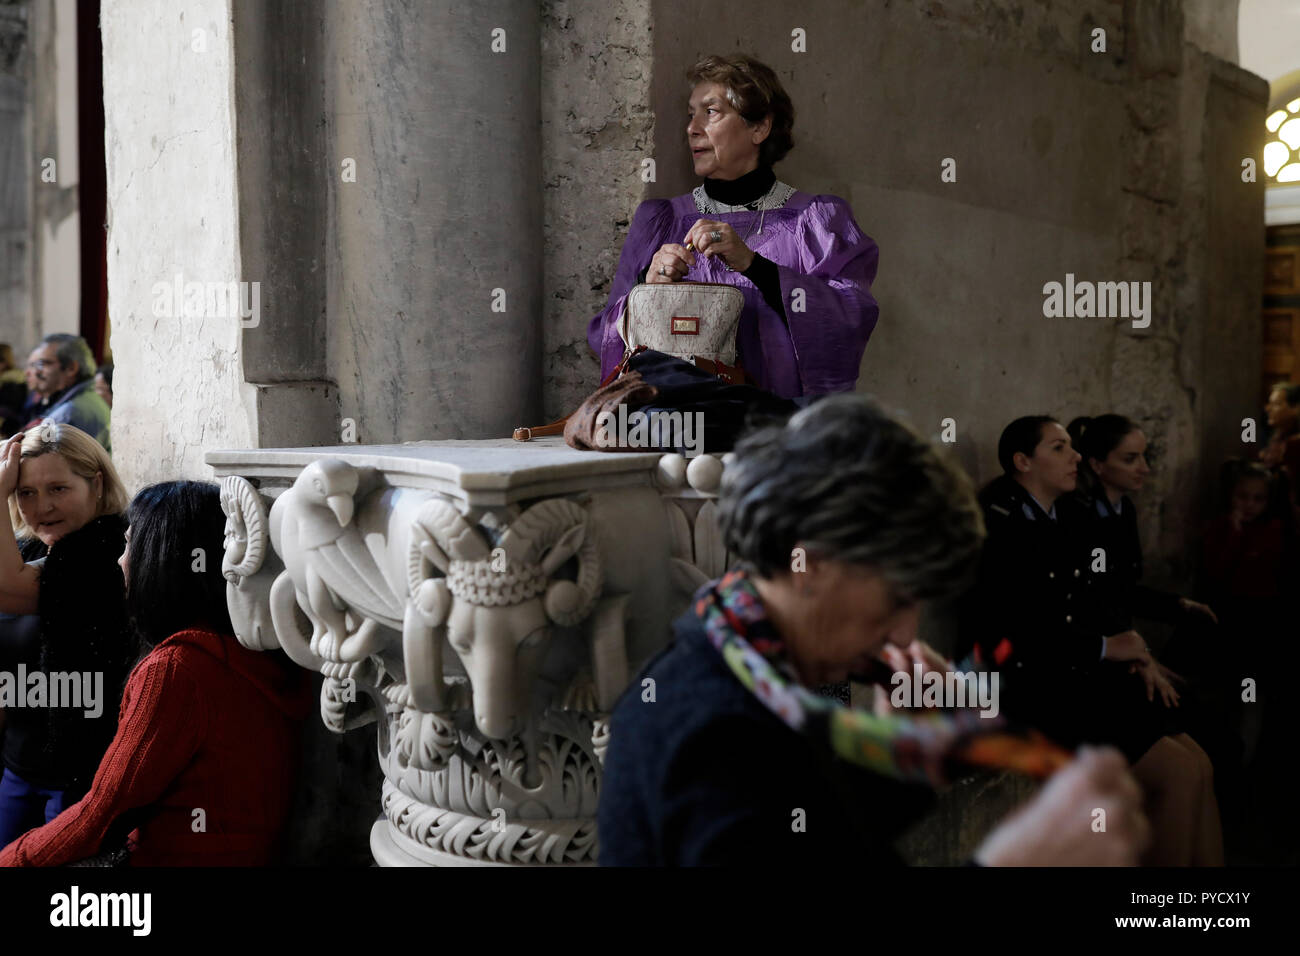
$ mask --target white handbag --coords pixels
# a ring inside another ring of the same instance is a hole
[[[730,284],[682,281],[671,283],[639,283],[629,293],[617,326],[620,335],[630,352],[642,346],[702,365],[720,364],[729,368],[736,366],[736,335],[744,303],[744,296],[740,289]]]

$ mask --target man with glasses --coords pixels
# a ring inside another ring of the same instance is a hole
[[[24,431],[46,420],[75,426],[95,438],[110,453],[110,409],[93,387],[96,364],[88,344],[82,337],[57,332],[46,336],[31,354],[28,364],[33,391],[42,399],[31,408]]]

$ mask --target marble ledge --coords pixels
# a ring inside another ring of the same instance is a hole
[[[661,452],[595,452],[572,449],[558,435],[525,442],[504,439],[423,441],[386,445],[344,445],[315,447],[212,450],[204,458],[219,479],[234,474],[259,484],[288,486],[309,463],[324,458],[337,458],[359,468],[376,470],[393,486],[434,490],[473,507],[501,507],[527,500],[582,491],[632,486],[653,486]]]

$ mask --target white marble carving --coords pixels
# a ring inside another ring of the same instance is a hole
[[[656,485],[662,489],[671,545],[670,576],[678,595],[688,598],[701,585],[719,577],[735,563],[723,543],[715,501],[724,468],[724,460],[712,455],[700,455],[688,461],[676,453],[662,456],[656,471]]]
[[[272,450],[212,453],[228,518],[225,562],[231,612],[240,641],[259,649],[283,648],[298,664],[325,674],[320,710],[328,728],[341,732],[377,719],[385,817],[370,834],[374,858],[384,865],[570,865],[596,862],[595,815],[603,756],[609,742],[608,713],[638,664],[667,640],[669,622],[683,607],[669,583],[670,547],[662,491],[655,490],[659,456],[586,454],[550,443],[445,442],[383,448]],[[709,568],[723,559],[698,506],[712,496],[692,487],[684,465],[676,494],[687,494],[689,557],[706,556]]]
[[[305,467],[293,486],[277,499],[270,513],[270,537],[286,568],[271,588],[271,614],[283,647],[297,663],[318,668],[327,662],[353,663],[362,661],[380,647],[379,623],[392,624],[402,618],[403,606],[363,538],[363,530],[353,522],[360,474],[351,464],[335,459],[323,459]],[[294,616],[295,601],[312,623],[310,639],[303,639]]]
[[[269,589],[281,566],[270,545],[267,511],[258,493],[249,482],[238,476],[228,476],[221,483],[221,503],[227,516],[222,571],[227,582],[227,600],[236,636],[244,646],[252,650],[278,649],[280,645],[269,616]]]

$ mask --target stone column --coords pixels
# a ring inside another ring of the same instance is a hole
[[[105,0],[102,9],[108,210],[108,290],[116,371],[113,423],[113,458],[129,489],[157,480],[205,476],[202,449],[217,446],[254,447],[258,444],[256,390],[245,382],[240,346],[241,324],[237,317],[208,315],[203,293],[187,317],[183,291],[188,282],[220,287],[243,279],[239,245],[232,40],[230,0]],[[163,287],[173,288],[181,276],[182,297],[162,295]]]
[[[5,172],[0,188],[0,339],[13,345],[20,366],[29,350],[44,333],[78,331],[80,312],[80,216],[77,75],[77,8],[74,0],[21,0],[0,5],[0,169]]]
[[[539,25],[536,5],[494,0],[482,3],[405,5],[340,2],[328,5],[324,25],[328,198],[326,261],[329,366],[339,389],[340,415],[356,421],[359,443],[422,439],[508,437],[514,426],[540,418],[541,227],[539,105]]]
[[[33,318],[31,260],[31,188],[35,178],[30,167],[30,129],[28,106],[32,69],[30,9],[28,4],[2,4],[0,8],[0,167],[11,172],[0,182],[0,334],[13,343],[21,361],[27,357],[20,352],[24,345],[35,340],[36,326]]]

